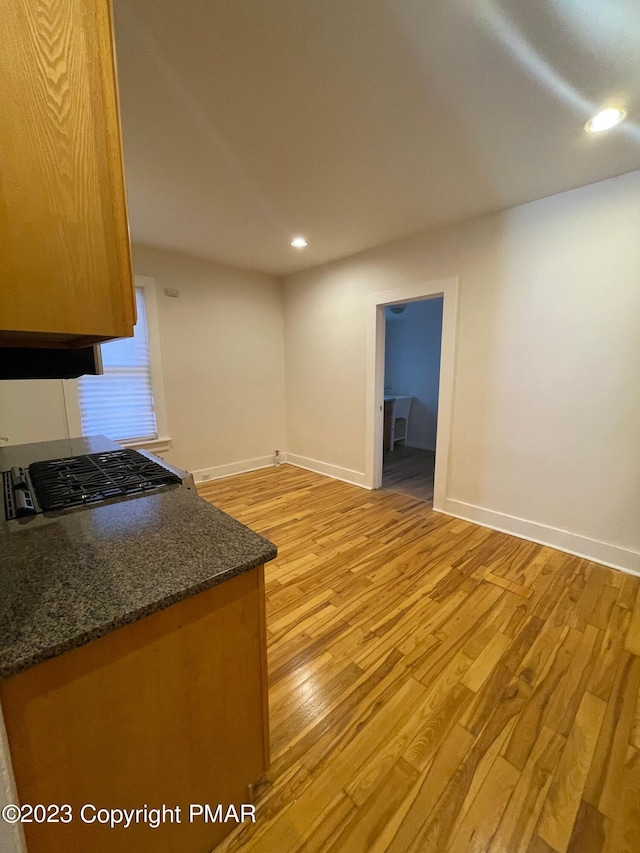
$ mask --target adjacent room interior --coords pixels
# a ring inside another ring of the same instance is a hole
[[[430,299],[386,307],[385,338],[383,460],[382,488],[404,493],[432,503],[435,466],[443,300],[441,296]]]

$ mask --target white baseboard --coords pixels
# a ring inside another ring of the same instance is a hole
[[[284,461],[295,466],[358,486],[368,488],[365,484],[365,474],[360,472],[327,463],[317,460],[290,453],[285,454]]]
[[[196,484],[226,477],[236,474],[244,473],[268,467],[274,466],[274,457],[271,455],[256,458],[203,469],[195,470],[191,472],[194,478]]]
[[[446,497],[442,511],[434,505],[434,510],[502,532],[549,547],[636,575],[640,575],[640,553],[564,530],[452,499]],[[365,474],[360,472],[291,453],[282,453],[281,462],[368,489],[365,483]],[[196,483],[200,483],[274,466],[273,455],[192,471]]]
[[[551,547],[631,574],[640,575],[640,553],[579,535],[571,532],[448,498],[444,502],[444,513],[533,542]]]

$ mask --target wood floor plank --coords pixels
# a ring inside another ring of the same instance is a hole
[[[634,715],[631,730],[629,736],[629,743],[637,749],[640,749],[640,691],[639,691],[636,698]]]
[[[357,807],[345,793],[341,792],[331,802],[318,818],[299,846],[299,853],[324,853],[334,842],[344,830],[357,815]]]
[[[329,676],[323,685],[322,691],[312,690],[301,690],[298,695],[306,695],[306,699],[289,705],[289,713],[280,720],[278,724],[271,727],[271,741],[273,750],[276,755],[282,750],[303,731],[327,713],[329,708],[340,700],[352,685],[353,685],[364,675],[356,663],[348,663],[331,661],[326,668],[329,672]]]
[[[590,768],[587,788],[583,797],[607,817],[613,818],[617,812],[619,796],[621,789],[620,777],[623,771],[627,749],[634,722],[636,699],[640,685],[640,659],[631,655],[624,655],[618,663],[615,685],[608,703],[594,758]]]
[[[524,699],[518,693],[507,692],[496,705],[493,715],[486,722],[480,734],[474,741],[473,745],[451,779],[449,779],[438,801],[430,814],[424,816],[424,822],[411,846],[409,851],[434,850],[445,850],[459,821],[469,807],[475,795],[489,771],[494,758],[501,752],[511,731],[514,720],[521,709]]]
[[[571,729],[573,721],[593,668],[599,640],[602,632],[593,625],[587,624],[586,629],[580,638],[570,667],[561,683],[557,685],[555,692],[549,703],[546,719],[548,724],[555,730],[566,737]]]
[[[626,609],[633,610],[640,586],[640,578],[637,576],[625,574],[619,588],[619,593],[617,601],[618,605]]]
[[[389,853],[404,853],[414,846],[425,828],[425,820],[431,814],[471,748],[474,739],[472,735],[460,725],[456,725],[442,744],[428,770],[423,773],[399,815],[399,820],[393,821],[387,832],[386,844],[383,849]]]
[[[587,625],[594,615],[603,595],[607,595],[608,590],[604,591],[603,589],[605,582],[607,571],[599,567],[594,564],[590,569],[584,590],[571,614],[570,621],[570,625],[583,633]]]
[[[420,773],[429,765],[442,742],[458,718],[459,710],[471,699],[471,692],[458,682],[471,662],[460,654],[445,671],[439,680],[425,696],[420,704],[411,709],[387,742],[380,747],[374,756],[354,774],[344,789],[356,804],[361,805],[390,768],[401,758]]]
[[[463,603],[434,635],[443,641],[427,656],[416,670],[415,675],[418,680],[429,682],[436,678],[473,632],[478,623],[490,608],[494,607],[502,594],[500,588],[487,584],[485,589],[478,588],[477,592],[471,593]]]
[[[624,648],[633,654],[640,655],[640,595],[637,595],[633,610]]]
[[[472,806],[481,789],[493,775],[495,764],[498,758],[502,756],[506,744],[513,730],[516,716],[512,716],[497,736],[484,747],[479,748],[473,756],[473,762],[469,762],[472,772],[466,794],[462,801],[452,827],[452,834],[454,834]]]
[[[512,642],[510,638],[505,635],[500,633],[496,633],[487,644],[484,649],[479,655],[462,678],[461,683],[470,689],[472,692],[477,693],[490,676],[496,665]]]
[[[489,573],[485,575],[484,580],[502,587],[524,598],[529,598],[533,594],[533,590],[529,588],[508,579],[489,572]]]
[[[637,853],[640,849],[640,578],[432,511],[427,503],[399,493],[369,491],[286,465],[203,484],[201,495],[279,545],[278,558],[266,567],[272,767],[256,788],[257,822],[239,827],[215,853],[313,853],[363,851],[374,853],[566,853]]]
[[[402,663],[402,656],[394,649],[373,670],[369,672],[349,691],[339,701],[326,715],[312,724],[293,741],[288,746],[282,754],[282,762],[286,767],[291,760],[300,760],[312,771],[316,770],[328,756],[339,751],[354,735],[360,729],[366,727],[379,708],[383,704],[398,690],[404,679],[405,668],[398,669]]]
[[[543,727],[524,768],[520,774],[513,794],[508,803],[487,853],[525,853],[530,843],[551,783],[558,756],[564,747],[565,739],[548,727]]]
[[[458,719],[461,712],[471,699],[471,692],[461,684],[456,684],[443,699],[441,703],[436,705],[422,724],[415,728],[409,733],[407,738],[408,744],[404,751],[404,758],[417,770],[422,771],[430,765],[442,742]]]
[[[523,679],[515,677],[521,666],[522,661],[541,629],[543,623],[535,617],[530,617],[516,637],[507,648],[478,693],[477,697],[462,717],[464,724],[474,733],[479,733],[501,702],[506,702],[518,698],[518,705],[524,704],[531,691],[529,683]]]
[[[534,744],[547,717],[549,704],[570,668],[581,637],[580,633],[567,628],[567,633],[557,647],[545,678],[538,682],[519,717],[505,755],[508,760],[520,769],[524,767]]]
[[[567,853],[603,853],[605,848],[607,833],[611,831],[608,826],[611,822],[585,801],[582,800],[578,813],[569,844]]]
[[[305,663],[278,681],[272,681],[269,693],[270,701],[276,704],[284,703],[289,696],[299,691],[303,683],[310,678],[327,664],[333,662],[334,657],[328,650],[311,661]]]
[[[469,853],[484,853],[494,834],[519,778],[519,771],[503,758],[498,756],[473,801],[471,806],[453,835],[447,848],[447,853],[458,853],[462,851]]]
[[[609,822],[605,821],[603,826],[606,836],[605,853],[637,853],[638,847],[638,824],[640,817],[640,752],[633,747],[629,746],[625,756],[625,761],[617,780],[619,785],[617,804],[614,818]]]
[[[537,835],[534,835],[527,849],[527,853],[557,853],[554,849]]]
[[[574,723],[566,743],[543,807],[537,829],[538,836],[545,841],[558,853],[566,853],[580,806],[590,764],[600,731],[606,708],[605,702],[589,693],[585,693],[578,709]]]
[[[390,769],[358,810],[356,815],[336,838],[331,846],[326,848],[327,853],[343,853],[347,850],[351,853],[369,853],[373,843],[386,826],[389,820],[397,810],[414,785],[419,775],[417,771],[400,758]]]
[[[611,612],[616,603],[618,592],[616,588],[604,584],[591,612],[587,618],[588,623],[606,631],[611,617]],[[605,578],[609,573],[605,572]]]
[[[612,608],[609,619],[591,675],[587,689],[604,700],[608,700],[613,686],[617,664],[620,659],[630,619],[630,611],[617,605]]]

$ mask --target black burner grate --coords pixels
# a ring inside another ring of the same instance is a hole
[[[39,503],[44,511],[62,509],[156,489],[162,486],[181,482],[180,478],[162,466],[134,450],[118,450],[35,463],[29,466],[29,472]]]

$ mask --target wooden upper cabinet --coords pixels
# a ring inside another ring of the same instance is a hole
[[[125,195],[111,9],[109,0],[1,0],[0,5],[0,226],[0,345],[77,347],[134,334],[135,304]]]

